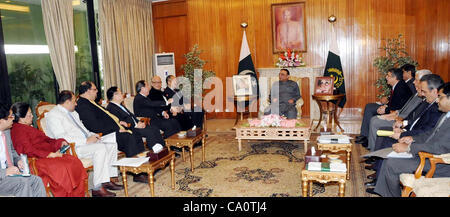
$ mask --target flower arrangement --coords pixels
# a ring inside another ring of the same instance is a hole
[[[248,122],[249,126],[254,127],[295,127],[297,123],[296,119],[291,120],[287,120],[286,117],[283,117],[276,114],[271,114],[269,115],[265,115],[264,117],[263,115],[261,119],[248,119]]]
[[[278,67],[282,68],[283,67],[294,67],[305,66],[306,64],[307,63],[303,62],[303,58],[297,52],[297,54],[289,49],[283,53],[281,53],[278,59],[278,61],[275,65]]]

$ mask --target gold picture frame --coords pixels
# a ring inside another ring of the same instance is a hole
[[[306,19],[305,10],[306,12],[305,2],[295,2],[293,3],[279,3],[271,5],[272,9],[272,23],[273,53],[278,53],[283,52],[289,49],[293,51],[303,52],[307,52],[306,24]]]

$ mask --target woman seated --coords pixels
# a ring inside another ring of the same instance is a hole
[[[85,181],[87,174],[80,160],[73,156],[60,153],[60,148],[64,145],[69,145],[65,139],[53,139],[48,137],[42,132],[32,126],[33,115],[29,104],[19,102],[14,104],[11,108],[14,116],[14,122],[11,131],[11,136],[14,147],[18,154],[25,154],[29,157],[33,157],[37,158],[36,162],[36,166],[38,173],[37,175],[41,177],[45,185],[50,184],[50,189],[55,197],[83,197],[85,193]]]

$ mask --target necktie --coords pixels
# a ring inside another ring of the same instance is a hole
[[[432,136],[433,138],[434,136],[439,130],[439,129],[445,121],[447,119],[447,115],[445,114],[443,114],[443,116],[438,123],[435,128],[433,132],[430,136],[425,142],[426,144],[430,139],[431,141]]]
[[[125,130],[125,128],[119,123],[119,119],[114,115],[110,113],[102,107],[97,104],[94,102],[90,100],[89,101],[100,109],[104,112],[110,117],[114,120],[114,122],[118,125],[120,129]],[[129,130],[126,130],[131,134],[133,133]]]
[[[86,133],[83,129],[76,121],[71,114],[72,113],[67,113],[70,118],[75,124],[82,132],[85,136],[85,138],[88,138],[88,133]]]
[[[5,152],[7,160],[8,167],[12,167],[13,166],[12,161],[10,157],[9,150],[8,152],[8,147],[6,141],[6,137],[4,133],[2,133],[2,138],[5,148]]]

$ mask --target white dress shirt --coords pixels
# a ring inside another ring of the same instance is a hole
[[[7,165],[7,160],[5,146],[4,142],[2,138],[2,137],[3,132],[1,131],[0,131],[0,168],[2,169],[6,169]]]

